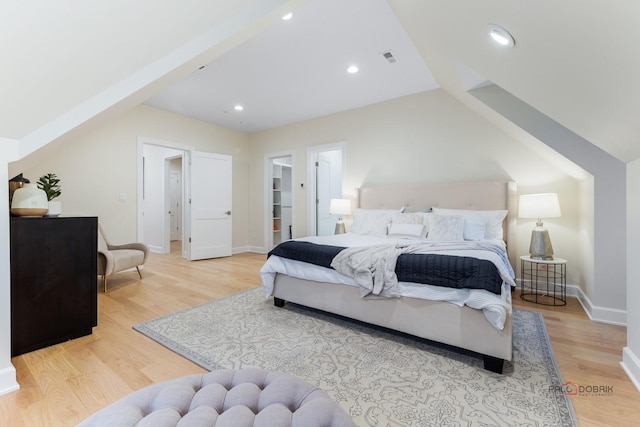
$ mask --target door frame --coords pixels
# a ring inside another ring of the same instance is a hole
[[[184,195],[185,187],[184,182],[185,170],[185,165],[186,161],[184,153],[181,154],[165,158],[165,198],[164,202],[167,215],[171,215],[168,212],[172,210],[170,193],[171,193],[171,161],[179,158],[181,163],[180,178],[180,235],[180,239],[183,240],[183,220],[182,215],[184,211],[183,202],[185,198]],[[165,244],[170,246],[171,238],[171,221],[169,217],[167,226],[165,229],[166,236],[165,237]]]
[[[339,142],[330,143],[308,147],[307,150],[307,180],[308,184],[307,199],[307,207],[308,211],[307,220],[307,235],[313,235],[317,234],[316,225],[316,202],[317,196],[316,187],[315,160],[318,154],[323,152],[330,151],[340,150],[342,155],[342,178],[343,182],[346,175],[346,141],[341,141]]]
[[[194,147],[167,141],[141,136],[137,137],[137,191],[136,204],[137,226],[137,241],[144,242],[144,213],[143,209],[144,203],[144,145],[150,145],[182,151],[183,166],[182,171],[182,181],[183,185],[182,200],[182,222],[183,237],[185,232],[185,200],[188,183],[187,175],[185,172],[185,163],[189,157],[189,153],[195,149]],[[166,215],[162,215],[162,228],[164,236],[168,230],[167,220]],[[182,256],[186,257],[188,253],[183,238],[182,251]],[[163,205],[166,205],[166,195],[168,183],[165,181],[163,189],[165,199]]]
[[[295,174],[295,151],[289,150],[264,154],[264,166],[263,164],[264,174],[263,178],[264,186],[263,226],[264,234],[264,249],[266,254],[273,246],[273,230],[271,226],[271,222],[273,213],[271,208],[273,201],[273,189],[272,185],[273,177],[273,160],[282,157],[291,157],[292,191],[292,225],[295,224],[295,194],[293,183]],[[293,230],[297,229],[294,225]]]

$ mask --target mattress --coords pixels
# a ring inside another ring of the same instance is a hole
[[[450,302],[459,306],[466,306],[482,310],[488,321],[496,328],[503,329],[506,317],[511,313],[511,289],[515,286],[513,270],[507,259],[504,243],[500,241],[491,241],[480,244],[473,242],[463,243],[458,241],[454,244],[444,243],[436,247],[432,245],[414,245],[422,242],[411,242],[416,253],[433,254],[472,258],[492,262],[502,279],[499,294],[482,289],[453,288],[399,280],[398,291],[402,296],[421,299]],[[314,264],[273,255],[267,259],[261,270],[261,275],[266,297],[271,297],[276,274],[285,274],[291,277],[300,278],[317,282],[337,283],[352,286],[358,286],[353,278],[327,267],[325,261]],[[407,239],[394,239],[387,237],[364,236],[350,233],[340,235],[328,236],[315,236],[295,240],[336,247],[338,252],[341,248],[349,248],[382,245],[407,245]]]

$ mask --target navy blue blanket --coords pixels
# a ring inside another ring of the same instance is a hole
[[[399,281],[419,283],[452,288],[484,289],[496,294],[500,294],[503,281],[496,266],[490,261],[469,257],[434,254],[403,254],[398,257],[395,272]],[[330,269],[333,258],[345,247],[330,246],[298,241],[287,241],[280,244],[269,252],[268,256],[274,255],[285,258],[309,263]]]

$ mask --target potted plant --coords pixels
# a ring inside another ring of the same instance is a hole
[[[56,175],[52,173],[48,173],[48,174],[41,176],[37,182],[37,186],[46,193],[47,197],[49,210],[46,216],[56,216],[60,215],[61,211],[61,203],[52,201],[54,199],[60,196],[61,192],[60,179]]]

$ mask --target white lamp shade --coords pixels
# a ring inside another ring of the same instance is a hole
[[[351,206],[351,199],[330,199],[330,205],[329,210],[330,214],[343,215],[349,215],[352,213]]]
[[[561,213],[557,193],[544,193],[540,194],[521,195],[519,199],[519,218],[533,218],[538,219],[560,217]]]

